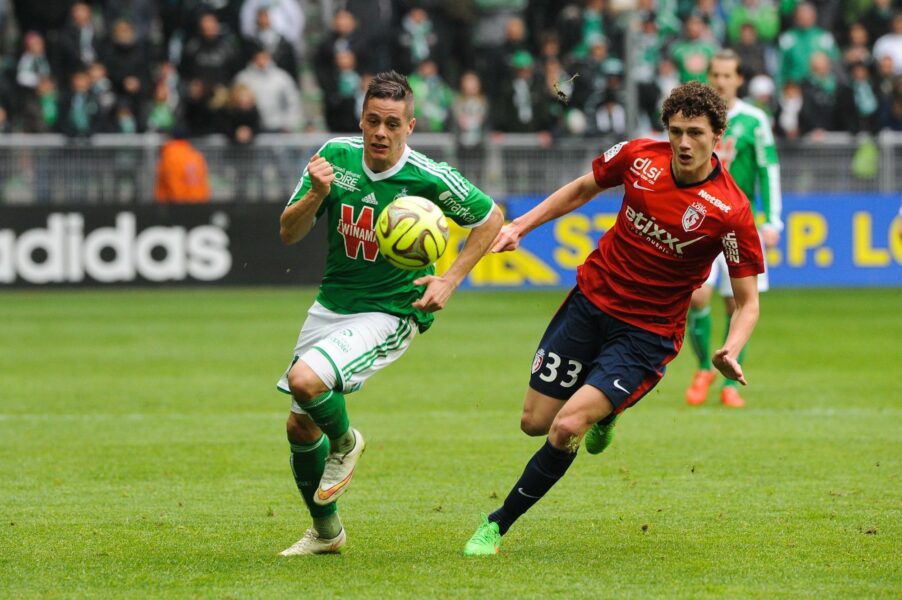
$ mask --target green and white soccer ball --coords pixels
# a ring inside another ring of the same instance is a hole
[[[447,220],[439,208],[428,199],[416,196],[404,196],[396,199],[381,212],[376,223],[376,234],[381,254],[392,265],[398,268],[408,270],[420,270],[434,263],[444,252],[447,246],[449,231]]]

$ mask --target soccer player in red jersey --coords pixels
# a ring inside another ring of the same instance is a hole
[[[536,353],[521,418],[521,429],[531,436],[547,435],[546,443],[534,455],[499,509],[486,517],[463,550],[466,555],[497,554],[502,537],[517,518],[543,497],[568,469],[584,436],[589,453],[600,453],[610,442],[615,418],[654,388],[681,347],[691,294],[706,281],[713,259],[724,252],[737,305],[724,346],[715,352],[712,363],[725,377],[747,383],[736,356],[752,334],[759,312],[756,278],[764,269],[764,259],[750,204],[712,151],[726,128],[725,103],[711,87],[695,82],[677,87],[664,103],[662,117],[670,143],[639,139],[617,144],[592,161],[592,171],[563,186],[529,212],[503,227],[493,245],[493,252],[515,251],[522,237],[544,223],[571,212],[607,188],[624,185],[624,198],[614,226],[600,238],[598,246],[577,270],[577,284],[549,324]]]

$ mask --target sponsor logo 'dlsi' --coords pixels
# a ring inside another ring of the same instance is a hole
[[[630,167],[630,171],[637,176],[649,184],[654,185],[664,171],[664,169],[660,167],[652,167],[653,162],[651,158],[641,157],[636,157]]]
[[[116,217],[114,226],[85,231],[83,215],[76,213],[50,213],[46,227],[27,230],[18,235],[10,229],[0,229],[0,283],[14,283],[17,278],[33,284],[58,283],[76,283],[92,280],[103,283],[136,281],[140,278],[154,282],[191,280],[214,281],[228,275],[232,265],[228,236],[223,228],[213,225],[203,225],[191,228],[176,226],[154,226],[138,231],[136,216],[130,212],[119,212]]]

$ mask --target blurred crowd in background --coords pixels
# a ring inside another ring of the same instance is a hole
[[[739,94],[769,113],[777,136],[815,138],[824,131],[875,132],[885,129],[902,131],[902,7],[897,0],[723,0],[499,0],[351,0],[327,2],[287,0],[0,0],[0,132],[59,133],[78,138],[100,133],[165,132],[193,136],[223,134],[240,145],[265,132],[356,132],[364,90],[372,74],[392,68],[408,75],[415,93],[418,132],[454,132],[463,146],[476,146],[494,132],[531,132],[553,137],[627,134],[627,67],[634,85],[640,131],[658,130],[660,104],[674,86],[693,79],[705,81],[709,61],[718,48],[731,47],[742,57],[745,83]]]

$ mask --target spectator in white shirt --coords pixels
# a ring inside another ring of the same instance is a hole
[[[883,56],[889,56],[893,62],[895,76],[902,75],[902,13],[896,13],[893,18],[891,31],[877,39],[874,46],[873,53],[875,59],[879,61]]]
[[[251,61],[246,68],[237,75],[235,82],[243,84],[250,88],[257,100],[257,107],[260,114],[262,130],[269,132],[291,132],[299,130],[302,124],[302,115],[299,90],[296,81],[286,72],[275,65],[269,52],[262,48],[257,48],[254,53]]]

